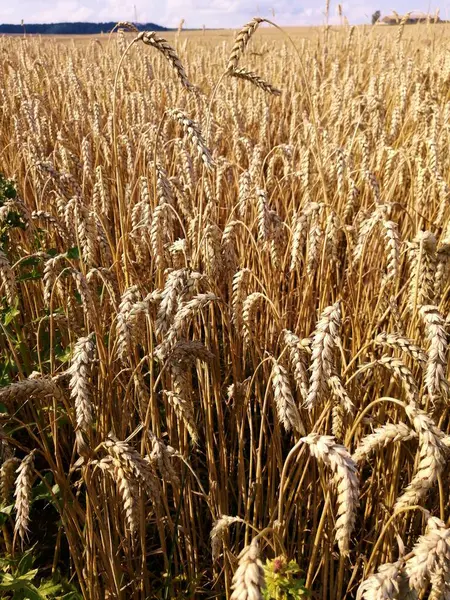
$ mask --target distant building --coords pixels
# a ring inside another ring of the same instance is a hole
[[[407,24],[413,24],[430,22],[434,23],[440,21],[438,14],[433,15],[429,14],[419,11],[413,11],[409,13],[405,22]],[[394,25],[399,24],[404,20],[404,16],[396,14],[392,14],[383,17],[380,21],[381,24],[390,25]]]

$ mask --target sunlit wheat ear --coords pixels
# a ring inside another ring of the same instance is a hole
[[[240,552],[238,559],[239,561],[237,570],[234,574],[231,586],[233,591],[230,600],[263,600],[264,574],[262,563],[259,557],[260,553],[258,543],[254,541]]]
[[[139,32],[138,28],[133,24],[129,22],[125,21],[120,21],[116,24],[115,28],[119,29],[120,28],[128,30],[128,31]]]
[[[299,412],[291,392],[288,374],[285,368],[273,359],[272,378],[272,384],[274,396],[278,417],[287,432],[292,429],[297,433],[301,435],[305,435],[306,431]]]
[[[212,558],[214,562],[219,556],[222,545],[223,539],[229,528],[233,523],[243,522],[241,518],[222,515],[219,519],[214,522],[210,533]]]
[[[243,336],[245,344],[248,348],[252,338],[255,334],[256,320],[257,311],[261,308],[262,303],[264,300],[264,295],[259,292],[253,292],[244,301],[242,307]]]
[[[187,299],[192,295],[195,286],[202,278],[201,274],[185,268],[172,271],[168,274],[165,286],[161,296],[161,300],[157,315],[156,324],[156,331],[158,335],[165,333],[169,328],[179,307],[179,304]]]
[[[177,486],[180,482],[177,474],[172,464],[172,458],[176,451],[171,447],[165,444],[163,440],[160,439],[149,430],[148,434],[151,442],[152,448],[150,455],[150,459],[156,463],[161,477],[166,481],[170,481],[173,486]]]
[[[400,350],[407,354],[422,365],[426,363],[428,359],[427,353],[410,339],[397,333],[391,333],[383,332],[378,334],[374,341],[378,345]]]
[[[167,398],[170,405],[173,409],[176,415],[184,425],[190,436],[195,444],[198,443],[199,435],[195,419],[195,415],[193,403],[188,397],[185,385],[181,388],[177,383],[177,374],[172,367],[172,371],[175,375],[174,380],[174,384],[175,392],[164,390],[163,393]]]
[[[181,125],[182,128],[186,135],[204,164],[208,169],[212,169],[214,165],[213,159],[204,139],[199,127],[195,122],[188,118],[184,112],[178,109],[170,109],[166,112],[174,121]]]
[[[30,398],[35,397],[43,398],[48,397],[52,397],[58,400],[62,398],[62,392],[58,385],[49,378],[42,377],[37,379],[28,379],[10,384],[10,385],[0,388],[0,402],[10,405],[12,401],[19,402],[27,402]]]
[[[341,325],[341,313],[340,302],[337,302],[333,305],[328,307],[322,312],[315,331],[313,335],[312,348],[311,368],[310,385],[307,397],[304,405],[310,410],[314,408],[322,395],[327,389],[327,381],[333,373],[335,361],[335,355],[336,345],[339,341],[339,333]]]
[[[0,469],[0,504],[4,506],[8,505],[10,501],[13,485],[14,487],[15,476],[16,470],[21,461],[17,457],[12,457],[6,459],[3,463]]]
[[[71,391],[71,397],[75,402],[76,420],[77,428],[81,431],[87,434],[91,428],[93,417],[93,413],[90,383],[92,361],[95,349],[94,334],[90,334],[89,336],[81,338],[75,344],[71,367],[67,371],[70,375],[69,387]]]
[[[345,413],[349,414],[353,414],[355,411],[355,406],[353,402],[349,396],[339,376],[335,374],[329,378],[327,382],[335,401],[341,405]]]
[[[121,498],[124,517],[126,527],[133,540],[138,529],[138,510],[139,488],[135,479],[132,479],[122,466],[120,462],[117,458],[107,457],[98,461],[96,465],[102,473],[109,475],[112,480],[116,485]]]
[[[233,77],[247,81],[251,83],[255,86],[261,89],[267,93],[277,96],[281,95],[281,91],[273,86],[268,82],[255,73],[244,68],[237,67],[228,71],[228,74]]]
[[[436,247],[437,243],[434,234],[428,231],[421,231],[416,236],[413,242],[409,244],[409,292],[408,305],[411,311],[416,307],[429,304],[433,301],[434,289],[434,283],[436,263]]]
[[[165,242],[167,230],[171,215],[170,205],[166,202],[163,202],[156,207],[152,216],[152,223],[150,233],[151,248],[157,269],[162,269],[166,266],[165,249]]]
[[[135,322],[133,318],[131,318],[131,312],[133,308],[140,299],[139,287],[135,285],[125,290],[125,291],[122,295],[116,322],[116,327],[118,338],[118,344],[117,349],[119,357],[123,359],[129,356],[133,341],[135,328],[134,327]]]
[[[245,50],[251,38],[259,26],[264,20],[264,19],[256,17],[242,27],[242,28],[238,33],[233,45],[228,61],[227,68],[227,73],[231,72],[233,69],[237,68],[239,61]]]
[[[29,517],[33,476],[34,458],[35,452],[33,449],[22,461],[16,471],[17,475],[15,483],[15,504],[16,516],[14,532],[21,538],[22,542],[24,542],[28,531]]]
[[[438,303],[441,299],[442,294],[445,289],[445,286],[450,276],[450,238],[445,238],[437,251],[437,262],[435,280],[434,288],[435,302]]]
[[[302,259],[305,260],[304,254],[303,254],[308,235],[308,224],[310,216],[309,211],[303,210],[298,214],[296,215],[293,221],[294,223],[291,252],[290,271],[294,271],[296,267],[300,265]]]
[[[450,386],[446,375],[448,364],[448,336],[445,327],[445,322],[443,317],[436,306],[426,305],[421,307],[420,314],[424,322],[428,339],[430,343],[425,378],[425,383],[431,400],[435,402],[439,397],[448,398],[450,394]]]
[[[158,479],[157,479],[150,463],[146,460],[131,446],[126,442],[117,440],[111,433],[104,443],[104,446],[112,457],[117,460],[124,471],[127,478],[138,482],[148,495],[154,504],[159,504],[161,500],[161,491]]]
[[[380,566],[377,572],[370,576],[362,582],[357,591],[356,600],[393,600],[399,597],[401,570],[403,564],[401,560],[395,563],[387,563]]]
[[[265,190],[259,189],[256,194],[257,200],[257,208],[258,230],[258,238],[260,242],[265,242],[269,241],[270,237],[270,221],[267,194]]]
[[[96,310],[92,295],[90,290],[85,276],[80,272],[75,269],[70,269],[70,273],[75,283],[77,291],[80,296],[84,314],[89,322],[93,324],[95,322]]]
[[[409,579],[409,583],[410,587],[420,592],[425,590],[430,581],[432,585],[432,591],[429,598],[446,598],[448,590],[448,580],[450,572],[450,529],[447,528],[444,522],[435,517],[429,517],[427,524],[427,529],[425,534],[419,538],[413,549],[413,556],[406,561],[405,571]]]
[[[17,294],[17,289],[15,276],[7,257],[5,253],[0,249],[0,279],[2,284],[0,290],[3,288],[9,305],[13,304]]]
[[[418,402],[419,396],[419,391],[417,383],[410,369],[405,365],[401,359],[389,356],[384,356],[376,362],[392,373],[404,387],[409,400],[414,403]]]
[[[113,463],[113,470],[114,476],[122,501],[126,525],[131,536],[134,537],[138,529],[138,508],[137,504],[139,497],[139,486],[128,476],[118,460],[114,460]]]
[[[383,448],[392,442],[405,441],[418,437],[416,433],[403,423],[394,424],[389,423],[378,428],[372,433],[363,438],[352,456],[353,460],[357,463],[367,460],[370,454],[380,448]]]
[[[308,354],[301,342],[300,338],[288,330],[282,330],[284,343],[288,346],[290,368],[293,374],[297,389],[300,391],[303,400],[305,401],[307,397],[309,386],[309,378],[307,373],[309,358]]]
[[[244,299],[247,295],[251,272],[248,268],[243,268],[235,273],[232,283],[232,305],[233,321],[236,327],[240,328],[242,325],[242,316]]]
[[[407,506],[418,504],[432,486],[436,483],[438,476],[442,471],[448,455],[448,450],[444,443],[444,434],[435,424],[429,415],[413,404],[408,404],[405,409],[406,413],[419,437],[419,458],[415,473],[411,481],[402,494],[396,501],[394,507],[395,510]]]
[[[322,436],[312,433],[300,440],[308,445],[311,455],[331,468],[334,475],[334,481],[337,493],[338,517],[336,521],[336,540],[342,555],[347,555],[349,551],[350,537],[354,527],[359,494],[359,480],[356,464],[345,447],[336,443],[332,436]]]
[[[387,264],[385,277],[386,281],[391,281],[395,282],[398,278],[400,265],[400,236],[398,226],[398,224],[392,221],[383,221],[383,226],[386,243]]]
[[[358,235],[357,243],[354,249],[353,254],[353,260],[356,267],[361,259],[367,242],[369,237],[378,223],[382,220],[382,216],[383,216],[381,208],[377,206],[377,209],[366,219],[362,223],[359,230]]]
[[[193,318],[210,304],[220,299],[214,294],[210,293],[202,293],[198,294],[188,301],[182,304],[175,315],[173,322],[166,335],[163,341],[155,351],[159,359],[166,357],[187,328]]]
[[[197,91],[197,89],[192,85],[188,79],[184,68],[175,50],[167,41],[167,40],[159,36],[154,32],[140,32],[136,39],[141,40],[145,44],[154,47],[162,53],[169,63],[183,86],[189,91]]]

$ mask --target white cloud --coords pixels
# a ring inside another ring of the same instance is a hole
[[[306,0],[302,5],[296,0],[25,0],[7,2],[0,0],[0,22],[12,22],[19,23],[22,18],[29,23],[85,20],[94,21],[104,21],[135,20],[135,8],[140,22],[152,22],[167,26],[176,27],[181,18],[185,18],[187,27],[200,27],[204,24],[208,27],[238,27],[256,15],[272,18],[280,25],[302,25],[323,23],[325,0]],[[390,12],[391,3],[386,0],[372,0],[366,4],[361,0],[347,0],[343,3],[344,13],[351,23],[367,22],[374,11],[378,8],[385,12]],[[417,9],[428,10],[428,0],[421,0]],[[334,0],[330,13],[334,20],[338,1]],[[407,0],[397,0],[397,8],[401,13],[404,4]],[[275,16],[271,17],[274,10]]]

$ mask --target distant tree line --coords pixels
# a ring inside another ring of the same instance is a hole
[[[97,34],[111,31],[116,24],[116,22],[93,23],[89,22],[65,22],[61,23],[35,24],[15,25],[17,24],[0,24],[0,34],[23,34],[25,32],[29,34],[40,34],[47,35],[68,34],[72,35],[83,34]],[[153,23],[140,23],[135,25],[141,31],[151,30],[152,31],[164,31],[168,29]]]

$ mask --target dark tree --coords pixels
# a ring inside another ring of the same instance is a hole
[[[26,32],[32,34],[52,35],[63,34],[69,35],[88,34],[97,34],[110,31],[117,24],[114,22],[99,23],[81,22],[63,23],[37,24],[27,24]],[[23,25],[7,24],[0,24],[0,34],[17,34],[24,33]],[[163,31],[168,29],[152,23],[136,24],[138,30],[159,31]]]
[[[381,15],[381,14],[380,10],[377,10],[377,11],[373,13],[372,18],[372,25],[376,24],[380,19]]]

